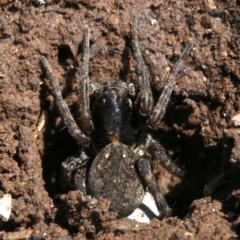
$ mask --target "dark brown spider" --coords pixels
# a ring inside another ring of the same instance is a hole
[[[112,83],[105,82],[100,84],[96,83],[89,85],[88,74],[88,67],[90,54],[89,49],[89,29],[87,25],[84,30],[83,45],[84,53],[83,51],[82,75],[79,80],[79,109],[81,124],[81,130],[76,124],[65,102],[62,97],[58,80],[54,75],[50,66],[45,57],[41,55],[41,62],[48,74],[51,80],[57,106],[70,134],[78,143],[83,148],[90,148],[93,153],[90,157],[82,150],[62,163],[62,169],[61,174],[62,184],[65,189],[79,189],[89,195],[96,197],[103,197],[110,200],[110,210],[117,212],[119,217],[125,217],[132,213],[142,202],[146,189],[153,195],[155,201],[160,214],[161,218],[171,215],[171,210],[160,191],[158,186],[152,173],[152,160],[157,161],[173,174],[182,177],[183,173],[168,157],[160,143],[153,139],[151,135],[147,132],[147,129],[155,129],[163,116],[172,91],[174,82],[177,74],[182,65],[183,60],[190,50],[191,46],[187,47],[181,57],[175,65],[167,83],[163,90],[159,99],[154,107],[153,95],[151,90],[148,70],[145,64],[141,53],[137,36],[137,17],[133,14],[132,21],[132,44],[134,56],[137,64],[137,71],[139,75],[140,88],[137,92],[133,84],[128,85],[124,82],[120,80]]]

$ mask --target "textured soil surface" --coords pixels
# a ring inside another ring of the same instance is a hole
[[[21,1],[0,0],[0,168],[0,197],[10,193],[12,198],[10,219],[0,219],[0,238],[5,239],[172,239],[238,239],[240,234],[240,181],[239,177],[240,151],[240,67],[240,15],[239,0],[140,1],[86,0],[48,1],[19,0]],[[91,32],[90,82],[112,81],[118,79],[138,83],[135,62],[132,55],[131,40],[131,15],[133,11],[139,18],[139,38],[144,55],[152,76],[156,81],[152,85],[157,99],[174,64],[178,60],[188,43],[193,43],[194,47],[185,62],[176,79],[173,92],[165,115],[157,131],[153,133],[156,139],[160,140],[167,153],[186,173],[186,179],[180,179],[171,175],[159,165],[155,164],[155,174],[157,181],[169,204],[173,209],[174,216],[163,220],[153,219],[148,225],[124,218],[117,221],[115,214],[108,211],[109,202],[105,199],[94,199],[88,200],[78,191],[62,192],[59,183],[59,171],[61,162],[80,148],[70,136],[59,115],[54,100],[51,85],[39,62],[40,55],[44,55],[50,63],[54,72],[59,79],[63,95],[75,118],[77,119],[77,89],[76,78],[79,74],[78,68],[74,68],[74,55],[79,43],[79,59],[82,52],[81,44],[84,25],[89,24]]]

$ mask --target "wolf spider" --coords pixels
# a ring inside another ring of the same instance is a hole
[[[186,47],[182,55],[175,65],[164,88],[155,106],[151,89],[149,73],[142,56],[139,46],[137,24],[137,18],[134,14],[132,17],[132,44],[134,57],[136,61],[140,84],[139,90],[136,89],[132,83],[128,84],[120,80],[113,83],[106,82],[89,84],[88,73],[88,67],[90,55],[89,46],[89,27],[85,25],[83,39],[83,57],[81,71],[81,76],[78,80],[78,87],[79,109],[81,125],[81,130],[76,124],[65,102],[62,97],[58,80],[55,76],[48,62],[44,56],[40,57],[41,62],[51,80],[56,103],[61,116],[70,134],[82,148],[75,154],[62,163],[61,178],[62,185],[66,189],[79,189],[83,192],[94,197],[100,197],[107,198],[110,202],[109,210],[117,212],[119,217],[125,217],[132,213],[142,202],[146,189],[151,193],[156,203],[161,218],[171,215],[171,210],[160,191],[152,172],[152,166],[153,160],[157,161],[171,173],[182,178],[183,172],[169,159],[160,143],[155,140],[147,131],[147,129],[156,129],[159,122],[164,114],[172,91],[176,76],[182,65],[184,57],[189,53],[191,47]],[[86,154],[86,149],[91,149],[91,155]]]

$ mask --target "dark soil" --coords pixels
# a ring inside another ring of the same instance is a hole
[[[11,217],[8,221],[0,220],[0,239],[83,239],[87,238],[104,239],[238,239],[240,232],[240,183],[239,179],[240,147],[240,70],[240,2],[232,0],[140,1],[117,1],[107,0],[92,1],[82,0],[55,1],[49,0],[44,4],[31,0],[18,1],[0,0],[0,110],[0,196],[8,193],[12,195]],[[174,213],[174,217],[161,220],[154,219],[147,225],[127,219],[116,220],[116,215],[107,211],[109,203],[106,199],[92,199],[88,202],[80,192],[74,191],[64,194],[59,186],[59,170],[61,162],[77,150],[78,146],[68,133],[57,111],[52,94],[52,88],[39,62],[39,55],[46,56],[60,82],[63,95],[73,114],[77,120],[77,91],[76,78],[79,74],[73,66],[75,52],[71,50],[79,43],[79,53],[81,54],[82,29],[87,23],[91,30],[91,43],[90,82],[120,79],[137,83],[136,68],[131,49],[131,12],[139,16],[139,37],[146,60],[157,83],[153,85],[157,97],[161,91],[168,74],[188,43],[192,42],[194,46],[176,80],[173,93],[164,118],[154,136],[159,139],[169,155],[186,173],[186,179],[181,181],[156,164],[155,171],[159,185]],[[212,197],[204,197],[204,190],[208,194]]]

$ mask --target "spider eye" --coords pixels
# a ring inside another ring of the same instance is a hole
[[[121,97],[120,99],[120,96],[117,96],[116,100],[119,101],[120,101]]]

